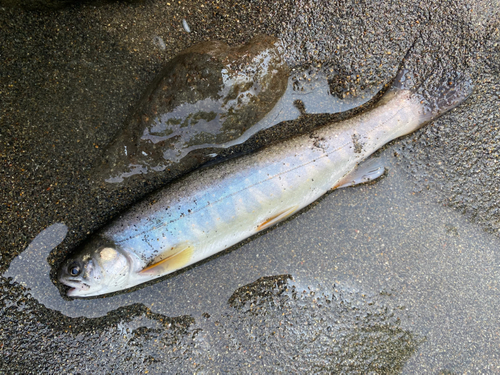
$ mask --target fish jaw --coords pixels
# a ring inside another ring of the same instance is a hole
[[[74,297],[85,296],[89,295],[85,292],[91,289],[89,285],[81,281],[77,280],[64,280],[60,279],[59,281],[65,285],[70,287],[70,289],[68,289],[67,294],[70,297]]]
[[[72,297],[84,297],[91,296],[94,294],[86,294],[83,292],[87,289],[72,287],[67,291],[67,296]]]

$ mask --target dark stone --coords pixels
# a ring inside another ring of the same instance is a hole
[[[99,174],[105,179],[115,182],[134,174],[161,171],[181,161],[189,152],[197,150],[197,162],[201,163],[209,159],[207,155],[212,151],[200,152],[200,148],[220,145],[238,138],[247,130],[261,120],[273,107],[286,90],[288,77],[288,67],[281,58],[278,38],[258,35],[245,45],[233,48],[220,41],[211,41],[198,44],[182,52],[167,64],[146,92],[123,129],[107,149],[104,164],[99,167]]]

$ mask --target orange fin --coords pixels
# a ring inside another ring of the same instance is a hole
[[[260,231],[269,227],[288,217],[294,213],[297,210],[298,206],[293,206],[283,211],[265,220],[264,222],[257,226],[257,231]]]
[[[183,242],[165,252],[155,259],[152,264],[148,266],[139,272],[140,274],[145,275],[158,276],[172,272],[183,267],[188,264],[191,259],[193,252],[194,248],[187,243],[188,242]]]

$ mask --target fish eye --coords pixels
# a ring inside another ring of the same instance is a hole
[[[78,276],[81,272],[81,268],[79,264],[75,262],[73,262],[70,266],[69,264],[68,271],[69,275],[74,277]]]

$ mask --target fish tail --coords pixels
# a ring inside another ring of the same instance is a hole
[[[467,68],[459,59],[455,59],[444,56],[447,52],[438,48],[433,50],[428,47],[420,34],[409,49],[400,66],[399,71],[389,91],[406,90],[410,91],[413,98],[421,104],[422,110],[422,120],[426,123],[440,116],[463,102],[471,93],[473,89],[473,82]]]

